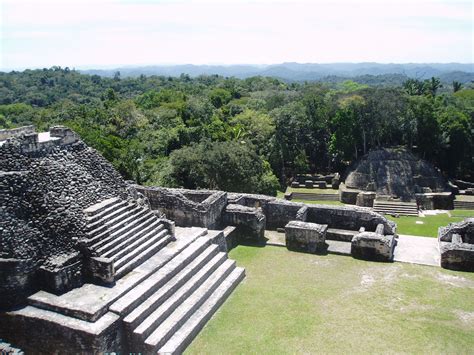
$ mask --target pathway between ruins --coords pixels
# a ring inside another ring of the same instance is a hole
[[[440,255],[437,238],[425,237],[409,235],[399,235],[398,241],[394,251],[394,261],[433,266],[440,266]],[[330,253],[351,256],[351,243],[331,240],[326,240],[328,247],[328,252]],[[267,245],[274,246],[280,246],[285,247],[285,234],[274,231],[265,230],[265,236],[267,239]]]

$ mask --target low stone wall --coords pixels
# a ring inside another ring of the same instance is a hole
[[[136,190],[144,195],[148,200],[152,209],[161,211],[170,219],[175,221],[177,226],[198,226],[212,229],[220,226],[221,222],[222,214],[227,204],[227,193],[222,191],[177,189],[158,187],[148,187],[135,185]]]
[[[454,207],[454,195],[450,192],[443,192],[441,193],[419,193],[415,194],[417,205],[421,208],[425,210],[432,210],[437,209],[448,210],[452,210]]]
[[[4,309],[8,309],[16,305],[22,304],[27,297],[38,289],[39,285],[37,277],[37,270],[39,262],[28,259],[0,258],[0,293],[2,300],[0,303],[0,310]]]
[[[67,354],[118,353],[122,351],[121,344],[122,330],[120,317],[109,312],[110,323],[106,329],[96,329],[101,326],[92,325],[87,329],[82,325],[83,321],[56,314],[53,321],[51,316],[47,317],[40,311],[36,315],[32,316],[35,309],[31,307],[26,307],[16,311],[4,313],[0,315],[0,337],[5,339],[19,347],[27,354],[31,353],[34,354],[39,353],[38,349],[53,354]]]
[[[24,126],[16,128],[10,129],[0,129],[0,141],[2,141],[10,138],[17,137],[27,134],[30,134],[35,132],[34,126],[30,125],[28,126]]]

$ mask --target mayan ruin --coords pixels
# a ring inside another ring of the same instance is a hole
[[[472,0],[388,0],[384,1],[268,0],[0,0],[0,355],[72,354],[114,355],[375,354],[472,354],[474,345],[474,16]]]
[[[315,205],[293,202],[268,196],[205,190],[189,190],[139,186],[127,183],[101,155],[83,143],[73,131],[64,127],[54,127],[48,132],[36,133],[30,127],[1,132],[2,243],[1,268],[2,309],[0,337],[28,352],[38,349],[48,352],[143,352],[178,353],[184,350],[207,321],[245,276],[245,270],[227,257],[227,251],[241,243],[263,242],[267,230],[283,233],[288,250],[320,254],[336,251],[364,260],[393,261],[397,249],[398,237],[395,224],[368,208]],[[473,271],[474,257],[473,220],[469,219],[460,224],[452,224],[439,230],[440,265],[445,268]]]

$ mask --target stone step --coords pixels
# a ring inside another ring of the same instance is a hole
[[[143,262],[148,258],[156,253],[170,242],[174,240],[167,230],[163,230],[155,236],[145,243],[136,248],[131,252],[127,254],[123,257],[114,262],[115,270],[115,278],[117,279],[123,277],[124,275]]]
[[[133,208],[125,211],[121,214],[108,222],[104,223],[107,227],[106,233],[112,234],[118,230],[122,229],[123,227],[129,225],[132,221],[132,223],[143,215],[151,211],[147,209],[139,206],[134,206]],[[92,236],[97,237],[101,234],[91,234],[94,232],[90,232],[90,235],[94,235]]]
[[[121,208],[125,206],[130,205],[128,201],[124,200],[119,200],[112,204],[110,205],[99,213],[92,215],[87,215],[86,213],[86,219],[90,225],[96,222],[101,219],[105,218],[111,215],[116,211]]]
[[[114,246],[124,239],[128,239],[129,235],[135,233],[139,229],[141,224],[150,219],[157,217],[150,211],[145,212],[147,213],[141,214],[135,219],[131,218],[128,224],[122,225],[122,228],[117,230],[112,233],[108,230],[102,235],[97,236],[92,239],[90,239],[88,244],[92,249],[97,250],[104,246],[108,244],[110,248]]]
[[[123,225],[123,220],[129,217],[142,210],[142,208],[133,204],[130,204],[121,209],[120,214],[116,215],[111,219],[102,223],[98,223],[95,229],[88,228],[87,235],[89,240],[96,239],[102,239],[104,234],[112,233],[114,227],[119,228]]]
[[[152,240],[156,240],[162,237],[166,234],[170,234],[168,230],[165,230],[163,226],[159,226],[162,228],[156,228],[156,230],[151,230],[147,233],[139,238],[135,240],[135,238],[131,238],[127,240],[128,244],[121,249],[115,252],[110,253],[108,257],[112,258],[116,262],[123,259],[126,255],[130,255],[132,253],[138,248],[145,245],[150,245]]]
[[[374,207],[374,210],[394,211],[394,212],[398,211],[419,213],[417,209],[395,208],[397,207],[382,207],[376,206],[378,207]]]
[[[419,209],[415,206],[411,207],[412,206],[403,206],[385,205],[374,205],[374,208],[394,209],[407,210],[417,210]]]
[[[385,206],[377,205],[373,207],[375,208],[373,209],[377,209],[394,210],[412,211],[418,211],[418,208],[414,207],[395,206]]]
[[[182,253],[206,233],[207,229],[194,227],[190,228],[184,228],[176,227],[176,240],[170,243],[135,268],[126,277],[118,279],[113,287],[107,287],[91,284],[87,284],[61,295],[57,295],[44,291],[39,291],[28,298],[28,303],[36,307],[53,311],[67,316],[89,321],[95,321],[111,309],[118,313],[116,308],[125,308],[135,300],[134,307],[142,301],[142,293],[145,298],[147,294],[140,286],[146,285],[150,276],[155,274],[165,267],[170,263],[175,262],[174,266],[168,269],[164,274],[168,274],[169,270],[176,269],[176,258],[180,258]],[[115,307],[117,303],[123,307]],[[207,246],[211,242],[207,239]],[[151,280],[151,284],[157,280]]]
[[[456,201],[455,199],[454,204],[454,209],[473,209],[474,211],[474,201]]]
[[[183,303],[188,299],[193,292],[197,289],[222,265],[226,262],[226,254],[221,252],[213,257],[207,264],[180,287],[172,294],[170,294],[168,298],[163,301],[159,294],[152,298],[157,301],[154,303],[146,303],[154,308],[148,310],[144,307],[140,307],[141,311],[147,312],[130,323],[125,325],[126,332],[128,329],[129,343],[132,349],[142,349],[144,340],[154,331]],[[162,302],[159,304],[160,298]]]
[[[144,221],[128,232],[112,240],[108,243],[95,250],[103,257],[109,257],[123,251],[125,249],[137,240],[142,238],[144,235],[148,235],[151,232],[158,232],[164,228],[163,224],[159,220],[159,219],[154,216],[152,216],[156,218],[149,218]]]
[[[235,288],[245,277],[245,270],[237,266],[217,288],[203,304],[191,316],[173,335],[163,346],[158,352],[160,354],[181,354],[192,341],[203,327],[210,320],[212,316],[225,301]]]
[[[203,284],[180,304],[155,330],[146,338],[144,343],[145,351],[150,353],[155,352],[159,349],[166,343],[176,330],[180,328],[189,318],[209,297],[223,281],[236,267],[235,261],[228,259],[221,265],[217,269]]]
[[[136,285],[126,293],[124,294],[110,306],[110,310],[122,316],[129,314],[134,309],[145,299],[166,283],[207,248],[209,247],[210,243],[209,237],[198,236],[196,239],[194,239],[176,254],[169,262]]]
[[[103,225],[107,222],[121,214],[125,211],[134,207],[134,205],[126,202],[128,201],[121,201],[118,203],[113,205],[100,214],[98,214],[90,218],[87,218],[88,225],[87,226],[89,232],[91,232]]]
[[[167,283],[160,287],[152,294],[144,298],[144,301],[131,311],[123,320],[125,329],[130,333],[132,333],[134,329],[160,305],[174,293],[216,255],[218,254],[218,249],[217,245],[210,245],[197,257],[193,260],[182,270],[171,278]]]
[[[394,215],[400,215],[417,217],[420,215],[418,213],[410,212],[391,211],[381,210],[376,210],[374,211],[381,214]]]
[[[121,201],[121,199],[117,197],[113,197],[100,202],[89,207],[85,209],[84,210],[84,214],[87,216],[91,217],[101,213],[102,212],[111,206]]]

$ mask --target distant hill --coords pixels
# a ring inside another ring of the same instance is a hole
[[[450,83],[454,80],[464,83],[474,81],[474,64],[449,63],[445,64],[433,63],[386,64],[374,63],[340,63],[326,64],[304,63],[283,63],[272,65],[194,65],[190,64],[182,65],[167,65],[132,67],[124,67],[113,69],[102,69],[80,70],[84,73],[111,77],[119,70],[122,77],[136,77],[142,75],[148,75],[178,76],[185,74],[194,77],[201,75],[217,75],[229,77],[245,78],[255,76],[266,76],[278,78],[287,81],[341,81],[349,79],[355,79],[360,82],[368,81],[368,83],[395,84],[402,82],[407,78],[416,78],[422,80],[433,77],[440,77],[442,82]]]

